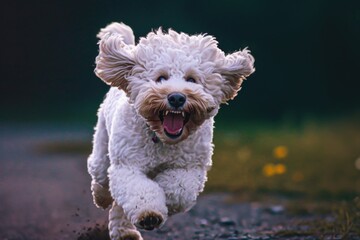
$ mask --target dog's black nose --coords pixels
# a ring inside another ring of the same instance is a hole
[[[178,108],[183,106],[186,101],[186,96],[184,94],[176,92],[169,94],[167,98],[170,105],[171,106],[175,108]]]

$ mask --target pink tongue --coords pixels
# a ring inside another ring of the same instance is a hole
[[[169,133],[174,135],[179,133],[183,127],[183,124],[184,120],[181,114],[168,113],[164,118],[163,125],[165,130]]]

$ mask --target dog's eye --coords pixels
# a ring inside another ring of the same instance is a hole
[[[159,82],[167,80],[168,79],[164,76],[159,76],[156,80],[156,82]]]
[[[194,78],[190,77],[188,78],[186,78],[186,80],[187,82],[196,83],[196,80]]]

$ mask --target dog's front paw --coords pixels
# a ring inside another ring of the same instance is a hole
[[[143,239],[138,231],[129,229],[126,230],[122,229],[116,229],[118,230],[114,232],[110,232],[110,239],[113,240],[143,240]]]
[[[154,212],[150,212],[148,211],[141,214],[138,221],[135,224],[137,227],[143,229],[148,230],[152,230],[155,228],[159,228],[160,226],[163,222],[164,221],[163,218],[160,214]]]
[[[97,207],[105,209],[110,205],[112,204],[113,200],[109,191],[108,188],[104,187],[97,183],[96,182],[92,182],[91,188],[94,202]]]

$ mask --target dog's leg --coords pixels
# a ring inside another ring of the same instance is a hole
[[[126,217],[122,208],[116,204],[114,200],[112,207],[109,212],[109,222],[108,226],[109,230],[109,233],[111,240],[143,240],[139,231],[137,231],[135,227]]]
[[[105,124],[105,120],[100,108],[98,115],[98,121],[96,126],[95,131],[93,142],[93,149],[91,154],[88,159],[88,171],[92,177],[92,181],[91,188],[94,202],[97,206],[105,209],[112,203],[112,199],[110,193],[108,189],[108,181],[107,170],[110,164],[108,153],[108,136]]]
[[[130,221],[136,226],[143,229],[150,230],[157,228],[164,223],[167,217],[167,209],[165,201],[165,196],[164,192],[157,183],[150,179],[142,172],[138,169],[122,166],[116,166],[112,165],[109,169],[110,189],[117,204],[123,207],[125,213]]]
[[[168,214],[171,215],[175,214],[175,213],[187,211],[192,208],[195,204],[199,193],[203,191],[204,185],[207,179],[206,174],[206,170],[202,168],[196,167],[191,169],[185,169],[181,168],[177,169],[169,169],[162,172],[157,175],[154,180],[157,182],[164,191],[166,196],[166,204],[168,208]]]

